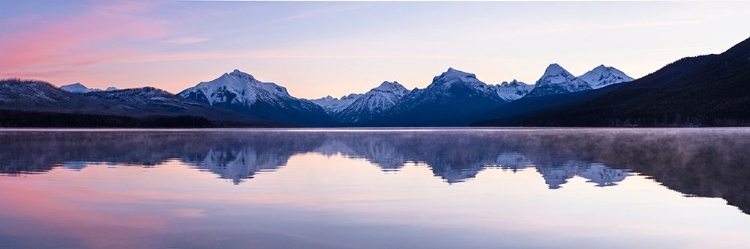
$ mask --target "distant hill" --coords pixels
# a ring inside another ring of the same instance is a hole
[[[9,127],[212,127],[235,126],[288,126],[288,124],[266,120],[212,107],[178,97],[159,89],[149,87],[143,88],[105,91],[81,91],[74,93],[62,90],[48,83],[39,81],[27,81],[16,79],[0,80],[0,126]]]

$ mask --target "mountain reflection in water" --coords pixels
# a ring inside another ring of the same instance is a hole
[[[646,175],[669,188],[690,196],[723,198],[746,213],[750,213],[750,167],[747,162],[750,157],[750,130],[742,129],[512,129],[496,130],[450,129],[446,130],[238,130],[104,131],[20,131],[8,130],[0,132],[0,171],[4,176],[47,172],[56,167],[63,167],[80,170],[92,164],[156,166],[174,159],[240,184],[261,171],[274,171],[286,165],[289,158],[297,154],[312,153],[364,159],[386,171],[398,171],[408,163],[427,165],[434,174],[451,185],[474,178],[482,169],[495,168],[516,171],[534,169],[540,173],[549,189],[563,188],[566,182],[577,175],[600,187],[613,186],[633,173]]]

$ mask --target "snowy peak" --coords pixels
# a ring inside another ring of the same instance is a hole
[[[72,93],[86,93],[96,91],[102,91],[99,89],[87,88],[87,87],[80,83],[73,83],[75,84],[64,85],[60,87],[60,91],[61,90]]]
[[[237,69],[234,69],[232,72],[228,73],[226,73],[227,75],[241,79],[243,79],[249,81],[257,81],[251,74],[243,72]]]
[[[480,95],[495,95],[493,86],[488,85],[478,79],[475,74],[458,70],[451,67],[447,71],[442,73],[438,76],[434,77],[432,82],[425,90],[425,92],[433,96],[449,96],[456,92],[456,89],[465,89],[457,91],[464,91],[471,88],[470,92],[481,93]]]
[[[602,88],[609,85],[632,81],[634,79],[621,71],[613,67],[609,67],[602,65],[600,65],[580,76],[578,78],[586,82],[594,89]]]
[[[594,71],[601,72],[614,67],[608,67],[602,64],[601,64],[590,71]]]
[[[64,85],[58,88],[61,90],[72,93],[77,93],[79,94],[91,92],[95,92],[102,91],[101,89],[95,88],[88,88],[82,84],[80,83],[73,83],[75,84]],[[119,90],[115,87],[110,86],[103,91],[112,91]]]
[[[340,99],[343,100],[347,100],[356,99],[363,95],[361,94],[351,93],[353,94],[346,95],[341,97]]]
[[[440,96],[449,97],[455,94],[472,96],[487,96],[497,98],[494,87],[486,84],[478,79],[475,74],[458,70],[451,67],[448,70],[433,78],[433,82],[421,93],[432,100]]]
[[[410,91],[396,81],[393,82],[385,81],[382,84],[377,87],[372,89],[367,93],[365,94],[369,94],[373,92],[378,92],[387,93],[395,95],[402,96]]]
[[[364,94],[350,94],[339,98],[335,98],[329,95],[323,98],[310,100],[312,102],[320,106],[330,115],[335,114],[340,112],[350,105],[355,101],[360,98]]]
[[[393,82],[385,81],[378,86],[374,88],[362,95],[348,106],[346,108],[335,114],[335,119],[341,122],[350,123],[366,120],[370,120],[374,117],[383,113],[396,105],[397,102],[410,92],[402,85],[395,81]]]
[[[328,96],[320,99],[310,100],[324,108],[328,114],[333,116],[340,121],[351,122],[358,120],[363,116],[367,118],[386,110],[395,105],[397,101],[410,92],[410,91],[396,81],[384,81],[378,86],[363,94],[351,94],[340,98],[335,98]]]
[[[451,67],[447,71],[440,74],[440,75],[433,78],[433,84],[446,85],[451,85],[454,83],[483,83],[477,79],[475,74],[469,73],[455,69]]]
[[[549,65],[548,66],[545,70],[544,76],[545,75],[558,75],[564,73],[568,73],[567,71],[558,64],[557,63],[553,63]]]
[[[469,73],[455,69],[451,67],[449,67],[446,72],[440,75],[469,75],[474,76],[474,74]]]
[[[533,85],[527,84],[523,82],[513,79],[513,80],[509,82],[507,81],[503,81],[502,83],[498,85],[498,87],[502,87],[523,88],[533,88]]]
[[[507,101],[513,101],[521,98],[529,93],[535,86],[527,84],[526,83],[520,82],[514,79],[510,82],[505,81],[500,84],[495,86],[495,89],[499,97]]]
[[[395,105],[396,101],[397,101],[409,92],[404,86],[395,81],[393,82],[384,81],[381,85],[377,87],[372,89],[363,95],[366,97],[371,98],[375,97],[376,98],[380,98],[390,103]]]
[[[567,93],[591,90],[592,88],[588,83],[576,77],[556,63],[553,63],[548,66],[540,79],[536,83],[533,90],[532,90],[525,96],[532,97],[536,97],[550,95]]]
[[[513,80],[509,82],[508,81],[504,81],[499,85],[502,86],[515,86],[521,84],[527,85],[525,83],[517,81],[518,80],[514,79]]]
[[[574,81],[576,77],[574,76],[566,70],[556,63],[553,63],[548,66],[545,71],[543,75],[536,83],[537,85],[556,84],[571,83],[569,82]]]
[[[371,89],[371,91],[392,92],[404,92],[408,91],[408,90],[396,81],[393,82],[385,81],[382,84],[375,88]]]

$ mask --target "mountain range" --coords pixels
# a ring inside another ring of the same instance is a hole
[[[328,113],[342,125],[351,126],[466,126],[483,114],[503,105],[520,99],[537,89],[541,85],[531,85],[514,80],[496,85],[487,84],[477,78],[474,74],[451,68],[432,79],[432,83],[423,89],[408,90],[396,82],[384,82],[379,86],[363,94],[350,94],[339,99],[330,97],[312,100],[326,109]],[[538,82],[543,82],[555,77],[555,70],[560,70],[568,74],[566,79],[551,81],[556,85],[570,90],[543,93],[538,89],[539,96],[552,95],[578,91],[576,85],[585,85],[587,89],[600,88],[607,85],[628,82],[631,78],[615,68],[600,66],[581,76],[585,81],[573,76],[557,64],[551,64]]]
[[[490,126],[587,126],[593,127],[616,126],[636,127],[689,126],[750,126],[750,39],[746,39],[723,53],[682,58],[650,74],[626,84],[619,84],[576,94],[563,95],[550,98],[533,98],[528,101],[506,106],[497,110],[494,117],[484,121],[478,121],[473,125]]]
[[[750,124],[750,89],[746,83],[750,77],[750,41],[745,40],[721,54],[683,58],[639,79],[635,80],[616,68],[600,65],[577,77],[558,64],[550,64],[539,79],[532,85],[514,80],[497,84],[487,84],[471,73],[451,68],[433,78],[431,84],[424,88],[407,89],[396,81],[386,81],[364,93],[354,93],[338,98],[331,97],[309,100],[291,96],[285,88],[274,83],[260,81],[250,74],[235,69],[213,80],[199,83],[176,94],[149,87],[119,90],[113,87],[104,90],[88,88],[79,83],[57,87],[45,82],[10,79],[0,81],[0,123],[4,126],[79,126],[74,124],[54,124],[58,118],[75,116],[82,123],[91,118],[98,119],[103,127],[109,122],[131,124],[123,126],[150,126],[145,120],[182,118],[193,120],[205,126],[295,126],[318,127],[353,126],[659,126],[733,126]],[[48,120],[37,125],[37,120]]]

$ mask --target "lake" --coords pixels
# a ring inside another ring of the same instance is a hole
[[[748,248],[750,225],[750,129],[515,129],[235,129],[195,130],[0,130],[0,248],[535,248]]]

